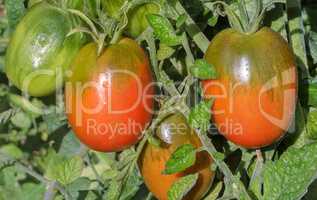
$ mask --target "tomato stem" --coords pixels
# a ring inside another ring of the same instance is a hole
[[[239,0],[238,4],[238,8],[241,16],[241,24],[244,31],[247,30],[250,23],[247,10],[246,8],[245,1],[243,0]]]
[[[185,26],[185,28],[190,37],[191,37],[198,47],[202,52],[206,52],[210,42],[206,36],[202,33],[200,29],[196,24],[189,14],[187,12],[183,6],[179,1],[176,1],[175,6],[176,13],[178,13],[178,18],[181,14],[185,14],[187,17],[186,22],[187,26]]]
[[[252,175],[249,186],[250,188],[254,188],[253,192],[254,191],[258,193],[258,195],[261,195],[261,188],[263,181],[262,175],[263,171],[263,166],[264,162],[261,150],[259,149],[257,149],[256,152],[257,159],[256,161],[255,168]]]
[[[269,8],[276,3],[285,3],[284,1],[280,0],[274,0],[269,3],[265,4],[263,4],[262,0],[256,0],[256,11],[253,20],[250,21],[248,14],[248,11],[246,7],[246,4],[244,0],[240,0],[237,5],[238,6],[239,14],[237,14],[233,7],[221,1],[217,1],[210,3],[214,6],[222,5],[220,6],[222,6],[229,21],[230,26],[234,29],[242,33],[247,34],[252,34],[258,31],[265,14],[265,13],[268,9]],[[215,10],[219,15],[223,16],[222,12],[216,9]]]
[[[110,44],[114,44],[118,42],[121,37],[122,34],[126,27],[127,27],[128,23],[128,18],[127,14],[132,7],[132,5],[128,3],[125,3],[122,7],[120,12],[119,15],[121,19],[121,20],[117,26],[116,31],[115,31],[113,36],[110,42]]]
[[[28,113],[32,114],[33,115],[41,115],[45,112],[40,108],[39,108],[34,105],[28,100],[24,98],[21,96],[13,94],[8,94],[8,98],[10,102],[17,106],[21,108]]]
[[[115,32],[110,42],[110,44],[116,44],[119,40],[120,39],[124,29],[124,27],[122,28],[120,28],[116,31]]]
[[[75,15],[76,15],[82,19],[89,27],[94,35],[98,37],[99,33],[96,27],[92,21],[83,13],[77,10],[71,9],[67,9],[69,12]]]

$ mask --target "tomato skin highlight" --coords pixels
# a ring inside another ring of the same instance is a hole
[[[215,97],[215,101],[211,110],[213,114],[213,121],[218,128],[219,132],[229,140],[240,146],[247,148],[258,148],[267,146],[275,142],[281,138],[288,129],[294,117],[297,98],[297,71],[294,57],[285,40],[277,33],[268,28],[263,28],[256,33],[249,35],[241,34],[232,29],[227,29],[218,34],[212,41],[205,55],[205,59],[216,68],[219,76],[216,80],[211,80],[203,81],[203,85],[205,98]]]
[[[82,48],[72,64],[72,75],[66,85],[65,93],[66,101],[66,111],[69,122],[78,138],[85,144],[92,149],[99,151],[106,152],[120,151],[134,145],[142,136],[142,132],[151,120],[152,116],[151,112],[154,104],[153,99],[154,89],[152,83],[153,80],[147,57],[143,51],[134,40],[124,38],[119,43],[111,45],[105,49],[103,53],[98,57],[96,44],[91,43]]]
[[[5,71],[10,81],[17,87],[32,96],[45,96],[50,94],[63,85],[64,72],[67,70],[83,43],[84,39],[81,34],[77,34],[67,37],[67,35],[72,28],[70,16],[59,9],[47,3],[43,2],[33,6],[22,19],[18,25],[10,41],[6,55],[5,67]]]
[[[167,194],[173,183],[182,177],[190,174],[199,173],[198,181],[194,187],[182,200],[199,200],[207,192],[213,181],[214,173],[210,167],[213,161],[207,152],[200,152],[196,154],[196,163],[185,171],[169,175],[162,174],[163,170],[165,170],[165,165],[173,152],[179,147],[185,144],[191,144],[195,147],[198,148],[202,146],[200,140],[194,131],[188,126],[185,117],[179,114],[175,114],[168,117],[160,124],[157,130],[157,136],[164,141],[159,148],[150,144],[146,144],[140,157],[139,162],[139,167],[145,183],[148,188],[158,200],[167,200]]]

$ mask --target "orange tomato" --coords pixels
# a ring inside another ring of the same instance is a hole
[[[140,158],[139,163],[140,170],[146,185],[150,191],[154,194],[154,196],[160,200],[167,200],[167,194],[172,184],[182,177],[190,174],[199,173],[199,179],[193,189],[183,198],[187,200],[199,200],[207,192],[214,178],[214,174],[211,170],[212,159],[207,152],[200,152],[196,154],[196,163],[191,167],[182,172],[169,175],[162,174],[163,170],[165,170],[165,165],[173,152],[179,147],[185,144],[191,144],[198,149],[202,145],[200,140],[194,131],[187,125],[186,120],[183,115],[177,114],[175,115],[171,115],[160,124],[157,130],[157,136],[163,141],[160,147],[157,147],[150,144],[146,145]]]
[[[216,80],[211,80],[203,81],[204,94],[206,98],[215,98],[214,104],[212,108],[213,120],[219,131],[222,134],[229,140],[240,146],[248,148],[258,148],[267,146],[280,139],[288,129],[292,121],[295,111],[295,107],[297,99],[297,71],[294,57],[285,40],[277,33],[268,28],[263,28],[256,33],[249,35],[244,34],[231,29],[227,29],[218,34],[212,41],[205,55],[205,59],[216,68],[219,76]]]
[[[150,121],[152,116],[151,112],[153,108],[153,96],[154,90],[152,84],[153,81],[147,57],[144,52],[135,41],[125,38],[118,43],[111,45],[104,50],[100,56],[97,56],[97,49],[96,44],[92,43],[83,47],[73,62],[72,67],[71,75],[65,89],[66,105],[66,110],[69,122],[78,138],[85,144],[92,149],[105,152],[120,151],[133,145],[139,140],[144,129]]]

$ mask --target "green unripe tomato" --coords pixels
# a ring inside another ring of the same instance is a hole
[[[37,4],[38,3],[42,2],[42,0],[29,0],[28,3],[28,8],[29,8]]]
[[[7,50],[5,65],[5,71],[10,81],[18,88],[32,96],[45,96],[52,93],[63,84],[64,73],[68,68],[75,55],[76,55],[82,45],[83,41],[82,34],[77,34],[67,37],[67,35],[73,27],[70,15],[59,9],[47,3],[43,2],[33,6],[21,20],[13,34]]]
[[[127,26],[126,31],[130,36],[135,37],[139,36],[149,25],[146,18],[146,15],[151,14],[155,14],[159,13],[159,6],[155,4],[149,3],[148,4],[144,4],[133,9],[129,11],[128,16],[128,18],[129,22]],[[104,0],[102,1],[104,10],[106,11],[108,15],[114,18],[118,18],[118,14],[120,9],[125,1],[126,0]]]
[[[84,6],[84,2],[83,1],[85,0],[68,0],[67,3],[67,8],[75,9],[80,10],[82,11]],[[28,8],[29,8],[37,4],[38,3],[42,2],[44,0],[29,0],[28,3]]]

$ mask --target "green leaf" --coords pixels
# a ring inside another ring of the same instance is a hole
[[[40,184],[39,185],[32,183],[26,183],[22,185],[22,190],[21,199],[26,200],[31,200],[42,199],[44,198],[45,186]]]
[[[147,19],[151,27],[153,28],[155,36],[163,43],[169,46],[176,46],[181,44],[182,42],[182,38],[179,36],[177,36],[171,24],[168,20],[168,19],[160,15],[156,14],[149,14],[148,16],[147,14]]]
[[[317,143],[313,143],[297,149],[292,147],[287,150],[280,158],[280,159],[274,162],[268,162],[265,167],[263,175],[264,181],[264,200],[282,200],[299,199],[307,192],[307,188],[316,177],[317,167]]]
[[[16,113],[12,118],[11,116],[11,120],[12,124],[19,128],[23,129],[27,129],[31,127],[32,123],[31,118],[30,120],[30,116],[29,116],[23,112],[20,112]]]
[[[308,75],[308,65],[306,48],[305,37],[305,31],[303,23],[302,15],[301,10],[302,10],[300,1],[296,0],[297,1],[287,1],[286,6],[289,11],[288,14],[288,25],[290,36],[290,43],[292,47],[294,54],[297,56],[298,60],[298,64],[302,72],[303,79],[304,77],[305,79]]]
[[[307,110],[299,103],[297,103],[295,115],[295,131],[293,135],[292,133],[292,137],[288,137],[290,138],[286,141],[290,143],[288,144],[293,144],[292,147],[300,148],[308,143],[306,121]]]
[[[311,31],[309,35],[309,41],[310,53],[313,59],[315,65],[317,62],[317,33],[312,31]]]
[[[172,174],[183,171],[192,166],[196,161],[196,151],[194,146],[190,144],[186,144],[177,148],[175,152],[174,152],[166,163],[165,170],[162,172],[165,174]]]
[[[209,79],[213,79],[217,78],[217,73],[214,67],[207,62],[207,61],[203,59],[198,59],[200,60],[196,60],[194,64],[190,69],[192,75],[197,78],[204,80]]]
[[[217,24],[219,16],[217,15],[212,16],[211,18],[209,18],[207,22],[209,26],[213,27]]]
[[[80,177],[74,181],[66,187],[67,192],[71,195],[73,199],[78,199],[80,190],[81,191],[88,191],[90,186],[90,180],[88,178],[84,177]]]
[[[208,101],[203,101],[199,104],[194,107],[191,111],[189,115],[189,124],[190,124],[192,128],[200,129],[204,132],[208,130],[210,124],[211,114],[211,107],[213,103],[212,99]]]
[[[50,180],[56,180],[62,184],[62,185],[66,185],[71,183],[78,178],[79,178],[82,172],[84,166],[82,158],[78,156],[71,158],[70,159],[61,155],[57,154],[56,155],[52,157],[49,163],[46,175]]]
[[[206,200],[216,200],[220,193],[222,189],[223,185],[223,183],[221,182],[219,182],[208,196],[203,199]]]
[[[317,110],[313,110],[315,111],[312,111],[308,113],[307,122],[307,135],[309,139],[317,140]]]
[[[23,196],[21,184],[21,181],[26,179],[26,177],[25,173],[16,167],[15,166],[11,166],[4,169],[0,171],[0,181],[1,179],[0,188],[0,199],[2,195],[4,200],[10,199],[15,200],[25,199],[23,197]]]
[[[5,3],[5,7],[7,14],[10,30],[13,31],[20,20],[23,16],[26,10],[24,6],[24,0],[6,0]]]
[[[140,176],[137,168],[134,168],[134,169],[130,175],[129,173],[129,175],[126,182],[123,187],[120,193],[120,200],[125,200],[132,199],[135,195],[138,192],[139,188],[143,182],[142,183],[142,179]]]
[[[67,124],[66,117],[64,112],[58,112],[58,111],[57,107],[53,106],[52,106],[50,107],[49,108],[49,113],[47,114],[42,115],[43,120],[44,120],[47,125],[48,131],[50,133],[52,133],[61,127]]]
[[[0,149],[0,151],[5,153],[10,156],[16,159],[21,159],[23,157],[23,153],[20,148],[13,144],[9,144],[2,146]]]
[[[164,60],[170,57],[174,54],[175,51],[176,50],[163,43],[160,43],[160,47],[158,51],[157,52],[157,59],[160,61]]]
[[[0,124],[4,124],[8,122],[10,119],[10,117],[14,115],[17,111],[16,109],[10,109],[1,113],[0,114]]]
[[[109,169],[105,170],[102,174],[102,179],[107,180],[111,180],[118,176],[119,172],[118,170],[114,169]]]
[[[104,198],[102,199],[113,200],[118,200],[120,195],[120,192],[121,188],[119,182],[115,180],[112,180],[110,184],[105,194],[104,193]]]
[[[74,131],[71,131],[64,137],[59,150],[59,154],[63,155],[67,157],[71,157],[80,154],[82,149],[81,147],[81,143],[80,142],[73,132]]]
[[[94,194],[96,193],[92,190],[90,190],[89,192],[88,190],[87,196],[86,194],[85,200],[95,200],[99,199],[97,195],[98,194]]]
[[[193,174],[181,178],[174,183],[173,184],[168,192],[168,200],[180,200],[193,188],[196,183],[198,179],[198,174]]]
[[[267,13],[265,18],[265,22],[266,24],[270,24],[271,29],[281,34],[285,40],[288,40],[287,31],[286,32],[287,16],[287,12],[285,12],[285,6],[281,4],[277,5],[275,5],[276,7],[275,9],[268,12]]]

